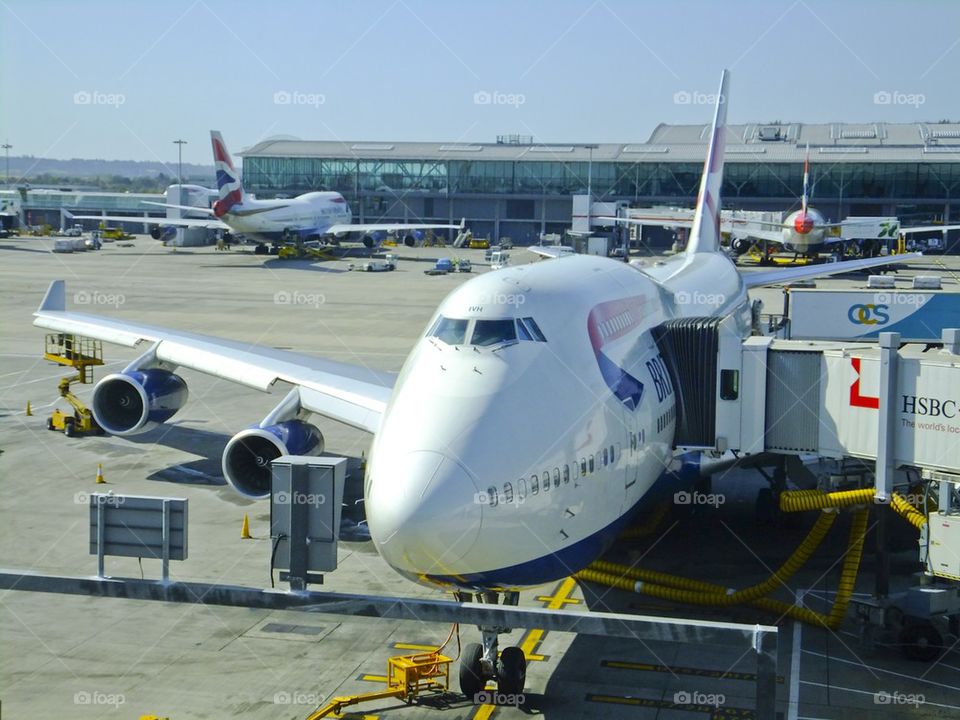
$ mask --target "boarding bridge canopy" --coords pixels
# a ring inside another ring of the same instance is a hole
[[[944,330],[941,344],[900,343],[897,333],[884,333],[879,344],[777,340],[769,337],[738,338],[726,322],[702,325],[700,342],[690,340],[690,323],[679,329],[666,328],[658,339],[662,349],[675,351],[671,369],[679,391],[677,447],[687,449],[735,450],[744,453],[814,454],[833,458],[852,457],[880,461],[894,468],[905,466],[960,475],[960,330]],[[718,358],[707,384],[702,374],[680,372],[685,363],[677,348],[690,355],[711,348]],[[682,343],[669,339],[679,333]]]

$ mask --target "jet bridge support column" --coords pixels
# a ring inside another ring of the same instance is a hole
[[[877,456],[875,470],[875,503],[879,505],[888,505],[892,496],[895,467],[894,455],[895,411],[893,404],[896,398],[898,353],[900,342],[899,332],[879,333],[880,370]],[[879,598],[886,598],[889,593],[890,559],[887,543],[888,523],[891,513],[880,511],[877,515],[876,541],[877,563],[875,586],[875,595]]]

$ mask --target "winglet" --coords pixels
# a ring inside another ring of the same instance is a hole
[[[725,128],[728,99],[728,70],[722,70],[721,80],[709,144],[703,172],[697,204],[686,252],[689,257],[699,253],[715,252],[719,250],[721,237],[720,230],[720,195],[723,173],[725,138]]]
[[[38,312],[50,311],[55,312],[62,312],[66,310],[65,280],[53,280],[50,285],[38,309]]]

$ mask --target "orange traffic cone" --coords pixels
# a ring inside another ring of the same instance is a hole
[[[241,539],[252,539],[253,536],[251,535],[249,527],[249,522],[247,514],[245,514],[243,519],[241,531]]]
[[[98,463],[98,468],[95,482],[98,484],[105,484],[106,482],[104,478],[102,468],[102,464]]]

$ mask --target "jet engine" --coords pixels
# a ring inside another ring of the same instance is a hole
[[[422,245],[425,235],[424,231],[414,230],[404,235],[403,240],[403,244],[407,247],[416,247]]]
[[[92,396],[92,411],[97,424],[111,435],[128,436],[144,432],[170,419],[187,402],[188,390],[186,383],[180,376],[159,367],[140,370],[130,370],[106,376],[95,386]]]
[[[250,427],[236,434],[227,444],[222,457],[222,468],[225,479],[241,494],[254,500],[270,496],[272,481],[271,462],[282,455],[319,455],[324,450],[324,438],[318,428],[301,420],[294,419],[276,423]]]
[[[368,249],[372,249],[380,246],[387,236],[387,233],[380,231],[374,231],[374,232],[363,235],[362,240],[363,245]]]

